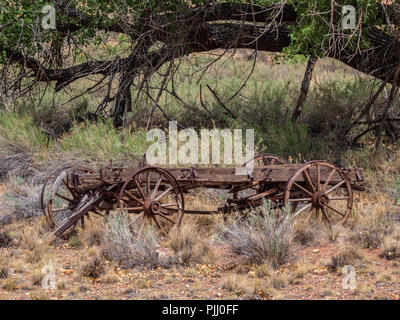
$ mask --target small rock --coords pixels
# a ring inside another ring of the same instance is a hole
[[[64,269],[63,272],[63,274],[67,275],[71,275],[73,272],[73,270],[69,269]]]
[[[248,272],[248,276],[249,276],[253,278],[257,277],[256,276],[256,275],[255,271],[250,271]]]
[[[315,249],[311,251],[314,253],[318,253],[321,251],[319,249]]]

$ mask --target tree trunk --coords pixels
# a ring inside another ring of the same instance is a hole
[[[129,73],[125,73],[122,77],[120,81],[118,91],[116,97],[113,118],[114,127],[117,128],[124,126],[124,116],[127,112],[132,111],[132,105],[131,88],[133,81],[133,76]]]
[[[300,115],[303,107],[305,103],[306,98],[308,94],[309,89],[312,78],[312,74],[315,66],[318,59],[319,58],[315,56],[311,56],[309,59],[301,86],[301,90],[299,98],[295,109],[294,110],[292,117],[292,122],[296,122]]]

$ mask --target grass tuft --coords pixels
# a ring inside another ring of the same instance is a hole
[[[157,238],[154,230],[149,225],[144,229],[142,234],[139,234],[139,227],[135,224],[129,227],[129,219],[128,215],[116,212],[109,220],[105,226],[103,234],[103,244],[106,255],[113,260],[119,262],[124,268],[143,267],[154,268],[164,264],[160,259],[157,249],[158,245]]]
[[[278,215],[271,209],[270,205],[267,201],[262,208],[261,213],[251,212],[248,217],[230,221],[227,225],[223,225],[220,235],[221,241],[229,245],[234,253],[246,256],[250,262],[261,264],[268,262],[275,268],[288,262],[292,256],[291,240],[292,236],[292,222],[289,214]]]

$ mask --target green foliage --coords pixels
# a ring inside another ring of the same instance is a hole
[[[376,25],[380,23],[377,18],[378,2],[369,0],[338,0],[333,2],[330,0],[320,0],[316,1],[310,0],[290,0],[289,3],[293,5],[296,11],[298,18],[295,25],[290,26],[290,31],[291,45],[284,51],[290,55],[299,54],[313,54],[318,56],[322,56],[332,47],[333,33],[336,33],[336,37],[343,37],[343,41],[347,43],[348,48],[354,50],[360,45],[362,49],[366,49],[368,44],[363,38],[362,29],[353,30],[351,29],[343,30],[341,25],[342,17],[342,7],[345,5],[351,5],[355,7],[356,11],[356,26],[360,18],[361,25],[368,24]]]
[[[308,0],[289,0],[288,3],[294,6],[299,18],[295,25],[290,27],[292,44],[286,51],[289,55],[301,53],[306,55],[312,53],[323,55],[330,45],[329,39],[334,26],[337,31],[343,32],[345,39],[349,40],[349,46],[353,48],[359,44],[358,35],[364,36],[357,30],[354,35],[352,30],[341,30],[340,24],[342,17],[341,10],[343,5],[353,5],[357,11],[356,21],[361,16],[361,24],[380,24],[376,17],[378,2],[369,0],[339,0],[334,2],[327,0],[312,1]],[[79,9],[82,14],[92,17],[89,22],[85,21],[85,26],[69,34],[76,52],[81,52],[80,46],[87,46],[91,44],[98,46],[101,42],[104,35],[99,31],[117,22],[126,21],[133,25],[137,24],[142,16],[151,12],[155,14],[168,12],[166,17],[172,21],[175,13],[183,13],[195,6],[201,6],[209,2],[205,0],[196,0],[192,1],[176,0],[159,1],[155,0],[144,1],[140,0],[123,0],[116,2],[112,2],[104,0],[88,0],[83,3],[79,0],[74,0],[69,3]],[[57,30],[42,30],[41,22],[43,17],[42,8],[46,5],[53,5],[52,1],[38,0],[11,0],[0,2],[0,26],[4,26],[0,34],[0,46],[1,52],[0,59],[4,60],[6,48],[13,49],[24,49],[25,54],[42,53],[44,48],[54,42],[58,43],[60,39]],[[78,18],[68,16],[62,12],[57,12],[57,24],[72,23],[80,24]],[[254,4],[264,6],[282,3],[282,0],[255,0]],[[368,44],[361,38],[361,44],[364,48]],[[232,3],[245,1],[231,0]]]
[[[40,153],[46,151],[51,143],[51,142],[34,122],[31,116],[25,115],[20,115],[13,113],[2,112],[4,113],[0,113],[0,145],[7,144],[11,145],[21,150],[32,153]]]

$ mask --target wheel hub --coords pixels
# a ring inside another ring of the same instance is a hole
[[[313,207],[315,207],[319,208],[325,206],[329,203],[329,197],[323,192],[319,191],[314,193],[312,199]]]
[[[160,213],[161,209],[161,205],[159,202],[155,201],[153,201],[149,200],[145,202],[144,209],[146,215],[154,215]]]

